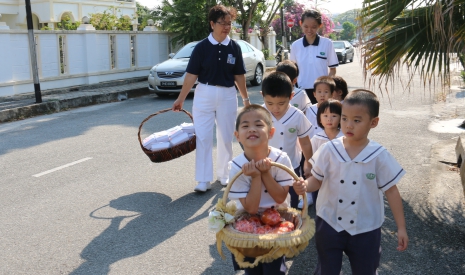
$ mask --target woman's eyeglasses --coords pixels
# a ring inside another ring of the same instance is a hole
[[[219,24],[224,28],[229,27],[227,26],[231,27],[232,26],[232,22],[228,23],[222,22],[217,22],[215,23]]]

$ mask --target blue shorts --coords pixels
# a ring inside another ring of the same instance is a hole
[[[270,263],[259,263],[256,267],[252,268],[240,268],[235,259],[234,255],[232,255],[233,264],[235,272],[236,271],[241,270],[245,271],[244,275],[285,275],[286,273],[287,268],[285,264],[285,258],[284,256],[277,259]],[[252,263],[254,262],[255,258],[245,257],[245,261]]]
[[[380,244],[381,238],[381,230],[380,228],[367,232],[351,236],[347,231],[336,232],[328,223],[318,216],[315,219],[316,225],[315,241],[318,254],[318,262],[314,275],[339,275],[341,271],[343,252],[348,256],[353,275],[375,275],[380,262],[381,250]]]

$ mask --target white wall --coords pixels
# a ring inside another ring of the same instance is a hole
[[[40,82],[42,90],[60,88],[77,85],[92,84],[108,81],[128,78],[148,76],[148,72],[152,66],[167,59],[169,52],[168,48],[169,34],[165,32],[154,31],[140,32],[94,31],[35,31],[36,40]],[[23,93],[34,92],[29,53],[28,37],[26,31],[16,30],[0,30],[0,58],[2,66],[0,66],[0,96],[10,96]],[[115,35],[116,41],[116,68],[110,70],[110,35]],[[64,75],[61,71],[59,36],[64,36],[65,45],[64,49],[66,70]],[[135,35],[136,64],[132,67],[130,40],[131,35]]]

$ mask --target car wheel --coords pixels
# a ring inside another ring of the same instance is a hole
[[[251,84],[254,86],[257,86],[261,84],[262,83],[263,73],[262,65],[258,64],[255,70],[255,72],[253,80],[251,80]]]
[[[346,64],[347,62],[347,57],[343,57],[342,62],[342,64]]]
[[[354,54],[353,54],[350,60],[350,62],[353,62]]]

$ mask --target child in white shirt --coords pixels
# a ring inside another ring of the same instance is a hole
[[[242,170],[243,174],[239,176],[231,187],[229,194],[229,198],[236,201],[238,209],[243,209],[251,214],[256,214],[260,208],[267,208],[280,205],[289,206],[289,188],[294,182],[293,178],[285,171],[270,164],[272,162],[280,163],[288,167],[292,167],[291,161],[285,152],[269,146],[269,140],[276,134],[275,130],[272,126],[272,121],[270,113],[264,107],[253,104],[240,110],[236,122],[235,138],[242,144],[244,151],[242,154],[234,158],[230,163],[230,178],[234,177],[238,171]],[[270,263],[260,263],[256,268],[245,268],[245,274],[275,274],[284,275],[286,271],[285,259],[282,257]],[[240,269],[233,255],[233,263],[236,271]],[[246,257],[246,261],[253,262],[255,259]],[[299,181],[301,186],[304,181]]]
[[[397,250],[404,251],[408,245],[408,239],[403,209],[402,200],[396,185],[405,172],[399,164],[385,148],[377,143],[368,139],[368,132],[379,124],[379,102],[375,94],[366,90],[356,90],[349,93],[342,105],[341,128],[345,136],[330,141],[321,146],[311,159],[313,165],[311,177],[305,181],[307,185],[298,182],[293,186],[298,194],[303,194],[304,190],[314,191],[320,189],[319,198],[316,203],[316,228],[315,239],[318,255],[318,263],[315,274],[339,274],[341,269],[343,252],[348,256],[353,274],[377,274],[380,258],[381,227],[384,220],[384,209],[383,192],[386,197],[397,225],[397,237],[398,241]]]
[[[264,107],[271,113],[273,124],[276,130],[276,134],[270,139],[269,144],[274,147],[286,152],[291,160],[293,169],[298,176],[302,176],[302,168],[304,176],[311,176],[310,164],[307,162],[311,157],[313,153],[309,135],[311,131],[312,126],[303,113],[298,109],[289,104],[292,94],[292,83],[287,75],[282,72],[273,72],[264,78],[262,85],[262,93],[264,101]],[[299,196],[290,187],[291,205],[292,208],[297,208],[299,201]],[[301,168],[301,166],[302,152],[306,160]]]

